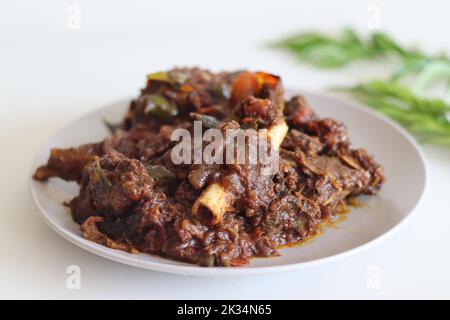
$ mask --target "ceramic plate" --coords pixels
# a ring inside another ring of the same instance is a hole
[[[388,236],[405,224],[421,200],[426,185],[426,173],[423,157],[417,145],[407,132],[392,121],[366,108],[334,97],[311,93],[302,92],[318,115],[343,121],[349,129],[349,134],[354,146],[367,149],[384,168],[387,179],[380,193],[375,196],[360,198],[366,204],[360,208],[352,210],[345,220],[332,227],[324,227],[324,233],[302,246],[280,250],[281,257],[253,259],[248,267],[234,268],[215,267],[210,269],[146,254],[134,255],[102,246],[84,239],[80,234],[79,227],[71,218],[69,211],[61,204],[78,194],[78,185],[53,178],[46,183],[36,182],[30,178],[31,192],[44,219],[58,234],[80,247],[98,255],[118,262],[157,271],[189,275],[206,276],[220,276],[254,274],[297,270],[334,260],[367,249]],[[114,123],[122,118],[128,107],[128,102],[124,101],[105,107],[87,115],[69,125],[55,134],[41,149],[34,160],[32,170],[45,163],[52,147],[67,147],[100,140],[107,136],[108,132],[103,123],[104,118]]]

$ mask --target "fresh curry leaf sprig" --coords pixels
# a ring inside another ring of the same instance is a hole
[[[355,61],[362,60],[376,61],[393,60],[397,62],[398,67],[388,80],[375,80],[349,88],[340,89],[360,101],[394,119],[414,134],[421,142],[446,145],[450,147],[450,124],[449,120],[450,108],[445,99],[450,93],[450,60],[445,56],[429,56],[418,50],[405,49],[390,37],[380,32],[376,32],[364,39],[351,30],[346,28],[340,35],[334,37],[314,32],[302,33],[285,39],[275,44],[275,47],[286,49],[295,54],[301,61],[319,68],[337,69],[346,66]],[[444,96],[425,97],[425,93],[432,92],[432,86],[440,85],[445,87]]]
[[[274,44],[275,47],[283,48],[287,49],[293,53],[302,61],[321,68],[337,68],[345,66],[357,60],[362,60],[382,58],[386,58],[390,56],[395,56],[414,66],[419,65],[428,59],[420,51],[410,50],[406,50],[385,34],[378,32],[372,34],[368,40],[363,39],[350,29],[345,29],[340,35],[333,37],[314,32],[301,33],[283,40]]]
[[[417,93],[421,93],[431,84],[441,81],[450,82],[450,60],[447,56],[443,55],[430,56],[416,49],[408,49],[404,48],[389,36],[380,32],[376,32],[372,34],[366,39],[360,37],[357,33],[350,29],[344,29],[339,35],[335,36],[324,35],[316,32],[308,32],[298,34],[275,43],[274,47],[288,50],[298,57],[300,61],[307,63],[319,68],[330,69],[337,69],[348,65],[358,60],[381,61],[389,59],[398,61],[398,67],[392,76],[390,80],[399,81],[409,76],[414,78],[412,85],[413,91]]]
[[[351,88],[341,89],[348,93],[357,100],[381,112],[395,120],[416,136],[420,142],[445,145],[450,146],[450,123],[447,116],[450,111],[450,105],[439,99],[428,99],[420,98],[415,95],[407,88],[397,83],[390,81],[373,80],[367,83],[361,84]]]

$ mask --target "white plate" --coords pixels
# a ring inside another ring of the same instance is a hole
[[[220,276],[254,274],[295,270],[316,265],[358,252],[368,248],[390,235],[406,222],[421,200],[426,185],[426,174],[424,160],[418,147],[410,135],[392,121],[366,108],[336,98],[310,93],[302,92],[319,116],[337,119],[344,122],[348,128],[354,146],[365,148],[384,166],[387,179],[379,195],[363,198],[369,206],[352,210],[345,221],[340,222],[336,227],[325,228],[324,234],[311,240],[304,246],[280,250],[281,257],[253,259],[248,267],[236,268],[205,268],[146,254],[134,255],[102,246],[84,239],[80,234],[78,225],[72,221],[69,210],[61,205],[79,192],[77,185],[53,178],[45,184],[30,179],[31,191],[45,221],[61,236],[84,249],[103,257],[119,262],[143,268],[164,272],[202,276]],[[94,112],[74,122],[51,137],[47,144],[41,148],[33,163],[32,170],[45,163],[52,147],[68,147],[101,140],[109,134],[101,120],[119,121],[128,107],[128,102],[120,102]]]

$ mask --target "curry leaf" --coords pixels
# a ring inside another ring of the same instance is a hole
[[[165,167],[166,166],[158,165],[145,164],[145,169],[146,167],[147,172],[156,182],[161,183],[166,183],[172,181],[176,179],[176,175]]]
[[[408,89],[396,83],[376,80],[370,82],[358,85],[354,87],[340,90],[345,91],[357,100],[394,119],[411,132],[423,143],[443,144],[450,146],[450,124],[447,115],[450,111],[450,106],[441,100],[435,99],[425,99],[417,97]]]
[[[171,101],[159,94],[150,94],[142,96],[142,99],[144,99],[146,104],[146,112],[150,113],[160,119],[160,120],[170,122],[174,116],[178,115],[178,110],[175,104]]]
[[[287,49],[304,62],[320,68],[341,68],[357,60],[394,59],[398,65],[397,69],[388,80],[375,80],[363,83],[350,88],[339,88],[355,99],[394,119],[415,135],[421,142],[450,146],[450,105],[444,101],[445,97],[424,98],[424,93],[435,84],[444,84],[448,95],[450,80],[450,60],[445,56],[429,56],[418,50],[406,49],[387,35],[380,32],[373,33],[370,37],[363,39],[350,29],[346,29],[340,34],[334,37],[315,32],[301,33],[285,39],[275,44],[275,47]],[[404,84],[409,81],[408,85]]]

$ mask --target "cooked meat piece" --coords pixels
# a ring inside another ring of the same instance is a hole
[[[269,241],[274,249],[284,245],[297,243],[318,231],[317,228],[321,220],[321,211],[319,205],[312,200],[306,198],[299,193],[294,193],[278,198],[272,202],[268,208],[266,213],[259,222],[257,226],[264,235]]]
[[[104,218],[97,216],[91,216],[82,223],[80,227],[82,235],[86,239],[103,245],[113,249],[117,249],[129,252],[135,254],[140,252],[132,245],[121,242],[114,241],[108,237],[98,229],[97,224],[102,222]]]
[[[40,181],[44,181],[52,177],[58,177],[70,181],[75,181],[80,182],[83,168],[94,159],[95,156],[100,157],[108,153],[115,151],[119,152],[130,158],[148,161],[165,152],[170,146],[171,141],[170,137],[174,127],[166,125],[162,125],[156,132],[149,128],[141,126],[136,127],[127,132],[120,130],[115,131],[112,136],[99,143],[93,143],[74,148],[62,149],[52,149],[49,159],[47,164],[38,168],[34,174],[33,178]]]
[[[323,150],[323,146],[318,138],[313,136],[310,136],[302,132],[295,129],[291,129],[288,133],[286,137],[283,142],[282,147],[283,148],[297,152],[302,152],[309,155],[313,155],[317,154]]]
[[[81,177],[81,172],[85,165],[91,161],[98,154],[97,145],[95,144],[87,144],[77,148],[61,149],[52,149],[49,158],[48,163],[38,168],[34,174],[33,178],[40,181],[44,181],[52,177],[59,177],[68,181],[80,181]]]
[[[130,158],[137,159],[144,161],[148,161],[165,152],[170,146],[171,142],[170,138],[173,131],[174,127],[167,125],[162,125],[158,130],[153,131],[143,126],[138,126],[127,132],[120,131],[115,133],[115,135],[103,141],[102,149],[104,154],[114,150],[119,152]]]
[[[305,129],[306,133],[310,135],[317,136],[324,145],[328,152],[332,151],[336,151],[340,145],[348,143],[348,135],[347,130],[344,124],[338,121],[327,118],[322,119],[314,120],[305,123]]]
[[[273,103],[268,99],[260,99],[250,96],[244,99],[243,99],[239,107],[243,115],[242,120],[243,123],[249,125],[255,129],[262,128],[266,128],[273,124],[275,121],[281,117],[281,111],[277,105]]]
[[[189,183],[196,189],[199,190],[203,188],[208,184],[209,184],[213,181],[217,180],[218,176],[220,173],[220,165],[216,164],[210,164],[212,165],[204,164],[195,165],[195,164],[191,166],[187,179],[188,178]]]
[[[230,165],[229,174],[222,182],[227,189],[233,189],[233,190],[237,204],[235,208],[240,210],[247,217],[251,217],[259,213],[261,209],[268,206],[275,196],[274,189],[274,184],[272,179],[272,175],[268,175],[263,173],[264,168],[261,164],[253,165],[246,164],[242,165],[237,164],[235,165]]]
[[[323,144],[327,151],[332,150],[336,150],[342,143],[348,143],[348,135],[347,130],[344,124],[333,119],[325,118],[318,118],[302,96],[296,96],[287,102],[284,112],[287,122],[291,127],[303,132],[310,136],[318,137]]]
[[[90,190],[94,207],[100,212],[106,212],[115,216],[119,216],[126,212],[132,205],[149,195],[153,187],[153,180],[148,174],[144,166],[140,161],[128,159],[117,153],[110,153],[101,158],[97,158],[94,162],[85,167],[84,172],[85,181],[86,188]]]
[[[360,192],[366,194],[376,194],[380,189],[385,179],[384,175],[384,171],[382,167],[375,161],[373,157],[368,154],[366,150],[362,149],[357,149],[353,150],[347,145],[343,145],[340,149],[338,153],[340,159],[345,163],[351,167],[357,169],[363,169],[370,176],[370,180],[369,184],[364,187]],[[353,193],[357,195],[358,191]]]
[[[294,96],[287,102],[285,107],[284,112],[286,118],[286,122],[288,123],[290,127],[295,128],[299,128],[307,122],[315,120],[316,116],[314,112],[310,107],[306,101],[303,96]]]

